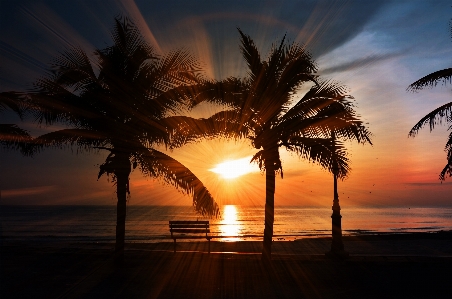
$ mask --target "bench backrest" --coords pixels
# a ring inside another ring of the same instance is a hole
[[[184,233],[182,234],[189,233],[194,234],[199,233],[206,233],[204,234],[210,233],[209,225],[209,221],[169,221],[169,226],[171,234],[171,236],[175,233]]]

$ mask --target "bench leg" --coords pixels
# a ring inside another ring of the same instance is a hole
[[[172,239],[174,240],[174,253],[176,253],[176,239]]]

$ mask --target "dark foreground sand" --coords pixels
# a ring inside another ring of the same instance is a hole
[[[344,238],[345,249],[350,253],[350,258],[344,261],[329,260],[323,253],[329,250],[331,240],[327,238],[305,239],[288,242],[273,242],[273,264],[265,267],[260,260],[261,242],[238,242],[232,243],[212,242],[212,254],[207,254],[207,241],[178,243],[178,253],[172,253],[173,245],[170,241],[154,244],[127,244],[124,265],[119,266],[113,262],[113,244],[69,244],[53,243],[29,244],[19,242],[3,241],[1,248],[0,298],[217,298],[452,298],[452,232],[445,233],[348,237]]]

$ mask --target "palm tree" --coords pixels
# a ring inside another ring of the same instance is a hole
[[[452,119],[452,101],[437,108],[429,113],[413,126],[408,135],[414,138],[419,131],[419,130],[428,124],[431,132],[433,130],[436,124],[441,123],[444,118],[449,124]],[[452,68],[445,68],[447,69],[440,70],[427,75],[411,84],[406,90],[416,92],[424,88],[431,88],[442,82],[444,84],[450,83],[452,79]],[[441,172],[439,178],[441,181],[445,180],[446,175],[452,176],[452,132],[450,132],[445,148],[446,153],[447,151],[447,163]],[[452,127],[452,126],[449,126],[449,131]],[[451,38],[452,36],[452,29],[451,31]]]
[[[186,134],[193,131],[188,126],[197,122],[193,119],[174,115],[183,110],[185,100],[174,97],[171,88],[197,82],[200,70],[195,59],[184,51],[175,51],[163,57],[157,56],[149,45],[145,42],[136,25],[127,18],[116,18],[112,36],[114,44],[107,48],[95,51],[96,63],[92,63],[85,52],[78,48],[68,50],[55,60],[48,75],[36,81],[33,90],[25,96],[34,109],[34,116],[39,124],[52,125],[58,123],[64,123],[67,127],[35,138],[33,152],[39,151],[46,147],[62,148],[64,146],[76,146],[79,150],[88,152],[105,150],[110,153],[100,168],[98,179],[104,174],[111,175],[116,186],[117,200],[116,253],[122,258],[124,247],[126,209],[127,195],[129,191],[129,176],[132,169],[139,168],[144,175],[159,178],[192,196],[195,210],[204,215],[217,215],[219,210],[217,205],[203,184],[192,172],[179,162],[166,154],[156,149],[155,145],[164,145],[169,148],[179,146],[191,140],[192,136]]]
[[[2,148],[19,150],[21,153],[26,154],[26,145],[31,139],[31,137],[27,131],[21,128],[14,124],[0,124],[0,144]],[[22,120],[25,110],[26,112],[26,106],[24,102],[19,99],[18,93],[10,92],[0,92],[0,112],[3,112],[9,109],[15,112]]]
[[[273,233],[275,181],[277,172],[283,177],[283,171],[278,148],[283,148],[296,153],[303,158],[318,162],[323,167],[333,171],[333,155],[335,148],[331,140],[331,131],[341,138],[356,140],[363,143],[370,142],[370,134],[358,118],[350,101],[351,96],[346,95],[345,88],[334,82],[320,80],[315,74],[317,68],[309,53],[301,45],[285,43],[285,37],[270,50],[267,60],[263,61],[260,54],[251,37],[238,30],[242,40],[240,48],[248,67],[248,76],[244,78],[230,78],[220,81],[207,81],[195,87],[181,87],[176,89],[196,104],[205,100],[232,108],[218,113],[211,118],[224,125],[216,126],[216,130],[222,130],[231,136],[248,138],[258,151],[251,160],[257,162],[261,170],[265,171],[266,183],[265,225],[262,258],[267,261],[271,259],[271,245]],[[306,94],[300,96],[299,91],[306,82],[312,82],[313,85]]]

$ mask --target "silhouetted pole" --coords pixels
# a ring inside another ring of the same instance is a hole
[[[348,257],[348,253],[344,251],[344,247],[342,239],[341,217],[340,211],[339,198],[337,188],[338,166],[337,164],[336,153],[335,135],[332,131],[332,139],[334,151],[333,154],[333,179],[334,185],[333,190],[334,196],[332,208],[332,238],[331,251],[325,253],[329,256],[334,257],[344,258]]]

